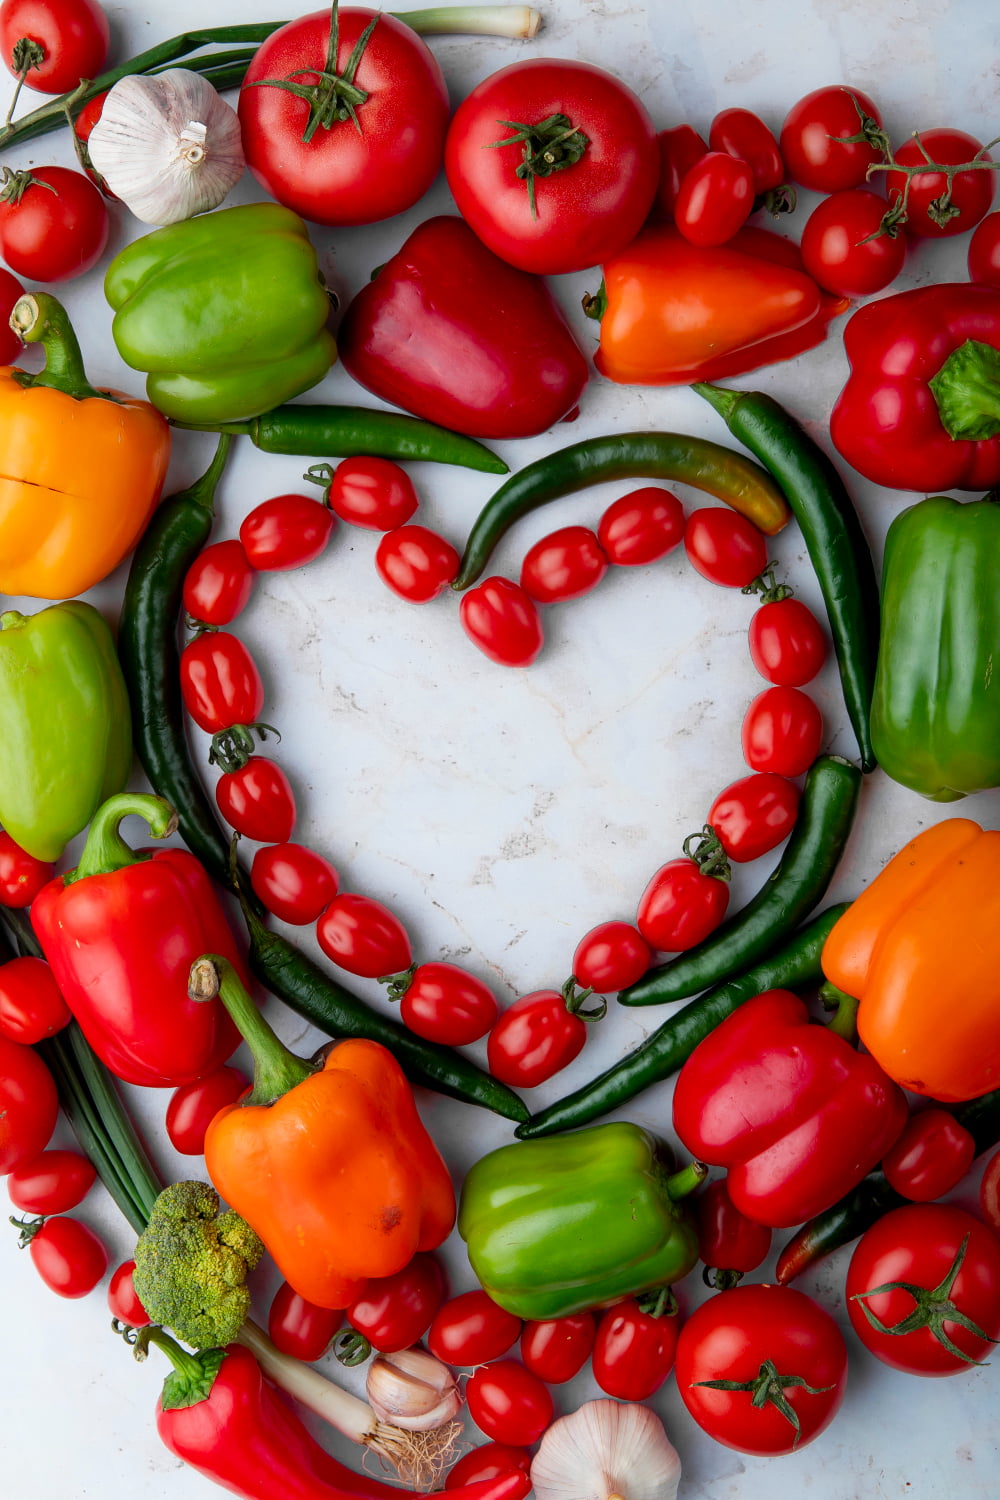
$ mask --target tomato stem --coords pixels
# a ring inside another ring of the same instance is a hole
[[[485,149],[497,149],[505,146],[522,145],[522,160],[515,170],[516,177],[526,182],[532,219],[538,219],[535,181],[579,163],[590,143],[589,138],[575,127],[567,115],[556,113],[533,125],[509,120],[501,120],[497,122],[516,133],[512,136],[486,144]]]
[[[853,1295],[852,1300],[857,1301],[872,1327],[882,1334],[903,1335],[926,1328],[948,1351],[968,1364],[977,1365],[985,1363],[970,1356],[959,1348],[945,1331],[945,1322],[956,1324],[989,1343],[998,1343],[955,1305],[950,1296],[967,1251],[970,1233],[966,1233],[946,1275],[938,1285],[931,1289],[903,1281],[892,1281]],[[869,1308],[865,1299],[895,1290],[905,1291],[912,1296],[916,1305],[910,1313],[893,1326],[886,1325]]]
[[[760,1365],[756,1379],[743,1382],[721,1380],[693,1382],[707,1388],[732,1392],[741,1391],[751,1393],[752,1405],[758,1409],[770,1404],[788,1421],[795,1431],[794,1447],[802,1434],[798,1415],[784,1393],[787,1387],[798,1386],[813,1396],[833,1389],[833,1385],[817,1388],[810,1386],[804,1378],[796,1375],[782,1375],[771,1360],[766,1360]]]
[[[314,83],[304,84],[293,81],[301,73],[314,71],[305,69],[289,74],[283,79],[254,80],[248,87],[277,87],[307,101],[310,106],[309,116],[301,140],[308,145],[321,125],[326,131],[349,118],[360,135],[363,131],[356,111],[369,97],[368,92],[356,85],[354,81],[359,64],[379,18],[377,13],[365,28],[352,49],[342,74],[337,72],[339,52],[339,0],[333,0],[325,66]]]

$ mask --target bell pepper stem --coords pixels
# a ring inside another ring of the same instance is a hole
[[[23,385],[49,387],[59,390],[77,400],[93,398],[109,400],[115,399],[93,387],[88,381],[79,344],[65,308],[56,298],[46,292],[25,293],[16,301],[10,316],[10,327],[26,343],[41,343],[45,352],[45,369],[36,375],[20,374],[19,379]]]
[[[67,885],[91,876],[107,874],[143,861],[149,857],[136,851],[123,840],[119,826],[124,817],[133,814],[143,818],[148,825],[151,836],[157,839],[167,838],[177,829],[177,813],[165,799],[145,794],[125,792],[111,797],[104,802],[95,814],[77,867],[62,877]]]
[[[833,1009],[835,1013],[827,1025],[830,1032],[841,1037],[852,1045],[856,1045],[858,1040],[857,1021],[859,1001],[828,981],[820,990],[820,998],[825,1007]]]
[[[664,1186],[667,1195],[671,1201],[677,1201],[689,1195],[702,1183],[708,1174],[708,1165],[698,1161],[693,1161],[667,1178]]]
[[[938,408],[941,422],[950,439],[971,441],[988,440],[1000,432],[1000,351],[982,341],[968,339],[949,355],[929,384]]]
[[[230,963],[221,956],[209,954],[197,958],[190,971],[188,992],[191,999],[201,1001],[219,998],[249,1047],[254,1063],[254,1084],[251,1093],[240,1102],[244,1106],[269,1105],[313,1074],[317,1069],[287,1049],[263,1017]]]

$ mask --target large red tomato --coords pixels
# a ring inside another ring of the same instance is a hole
[[[330,225],[368,224],[393,216],[412,206],[427,191],[440,169],[449,109],[446,85],[437,61],[417,34],[390,14],[366,8],[340,8],[336,40],[332,40],[329,6],[279,27],[261,46],[250,63],[241,91],[238,109],[247,164],[258,181],[273,198],[313,222]],[[358,62],[351,68],[352,53],[368,31]],[[324,88],[320,79],[335,73],[337,82]]]

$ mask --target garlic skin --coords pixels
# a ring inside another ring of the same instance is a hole
[[[366,1386],[369,1404],[379,1420],[411,1432],[431,1431],[452,1421],[461,1407],[462,1399],[452,1372],[438,1359],[418,1346],[397,1352],[377,1356],[369,1367]]]
[[[99,120],[87,143],[91,161],[110,189],[142,222],[160,226],[172,224],[212,209],[222,202],[244,173],[245,163],[237,114],[206,79],[191,70],[175,68],[154,76],[132,75],[122,78],[110,89]]]
[[[530,1474],[536,1500],[675,1500],[681,1474],[680,1460],[657,1415],[645,1405],[602,1399],[587,1402],[575,1412],[557,1419],[545,1432],[531,1466]]]

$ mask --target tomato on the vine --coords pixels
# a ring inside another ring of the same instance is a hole
[[[536,659],[544,643],[541,621],[537,605],[520,585],[496,574],[463,594],[459,609],[460,621],[467,635],[489,659],[499,664],[513,666],[527,666]]]
[[[107,1303],[113,1317],[121,1323],[136,1328],[148,1326],[150,1320],[135,1290],[133,1278],[135,1267],[135,1260],[131,1259],[120,1264],[111,1275],[107,1292]]]
[[[594,1314],[586,1312],[549,1320],[527,1321],[523,1326],[520,1343],[521,1358],[527,1369],[548,1384],[559,1384],[574,1378],[586,1363],[594,1346],[596,1327]]]
[[[251,755],[243,766],[219,776],[215,789],[216,802],[222,815],[235,831],[255,841],[263,843],[284,843],[290,838],[296,819],[296,806],[293,788],[284,770],[268,757]]]
[[[819,752],[823,734],[822,714],[814,699],[797,688],[776,685],[762,691],[749,705],[743,720],[741,735],[744,757],[753,771],[770,772],[792,778],[804,774],[814,762]]]
[[[562,992],[553,990],[533,992],[518,999],[502,1013],[489,1034],[487,1052],[490,1072],[495,1078],[515,1088],[535,1088],[568,1065],[581,1051],[586,1041],[587,1019],[596,1019],[604,1012],[582,1013],[578,1003]]]
[[[478,1367],[469,1378],[466,1387],[466,1396],[469,1412],[476,1425],[490,1438],[507,1444],[528,1446],[537,1441],[553,1419],[554,1409],[552,1397],[545,1383],[517,1360],[504,1360]]]
[[[90,1160],[78,1152],[56,1149],[43,1151],[37,1156],[17,1164],[9,1174],[7,1180],[8,1195],[14,1207],[24,1212],[44,1215],[64,1213],[81,1203],[96,1180],[96,1169]]]
[[[9,961],[0,967],[0,1036],[29,1046],[61,1031],[73,1018],[48,963],[42,959],[26,955]]]
[[[690,562],[701,575],[718,585],[740,588],[746,587],[763,573],[767,565],[767,540],[755,525],[739,513],[722,506],[711,506],[697,509],[690,514],[684,533],[684,545]]]
[[[967,232],[974,228],[988,212],[993,202],[995,169],[989,166],[974,167],[949,177],[944,171],[935,171],[928,163],[949,167],[976,161],[991,162],[992,158],[977,139],[963,130],[940,128],[917,132],[893,153],[898,166],[919,169],[912,174],[895,171],[886,172],[885,190],[890,202],[899,202],[905,211],[905,225],[908,233],[919,237],[940,238]]]
[[[659,560],[680,543],[684,535],[685,517],[681,502],[670,492],[654,486],[646,486],[619,498],[606,509],[599,522],[597,535],[600,546],[611,563],[620,566],[639,566]]]
[[[399,983],[402,1022],[415,1034],[446,1046],[464,1046],[478,1040],[488,1032],[497,1018],[498,1008],[495,996],[485,983],[459,966],[445,962],[430,962],[419,965]],[[397,988],[390,984],[390,992],[395,999]]]
[[[95,265],[104,251],[109,231],[108,211],[101,193],[83,173],[60,166],[44,166],[11,175],[0,190],[0,255],[13,272],[36,282],[55,283],[83,275]]]
[[[612,920],[600,924],[583,936],[574,952],[572,971],[578,985],[601,994],[615,993],[633,984],[646,972],[652,960],[649,944],[635,925],[624,921]]]
[[[509,1351],[518,1339],[522,1328],[522,1320],[501,1307],[481,1289],[461,1294],[444,1303],[434,1317],[427,1334],[426,1342],[430,1352],[445,1363],[466,1367],[475,1366],[496,1360]]]
[[[96,0],[3,0],[0,10],[0,49],[5,65],[15,78],[24,73],[27,85],[33,90],[47,94],[60,94],[73,91],[83,79],[93,79],[104,70],[110,42],[108,17]]]
[[[536,602],[546,604],[565,601],[585,594],[597,585],[607,572],[609,562],[594,532],[587,527],[574,525],[562,528],[540,539],[526,553],[520,573],[520,585]]]
[[[441,1262],[430,1252],[417,1252],[403,1269],[391,1275],[369,1279],[362,1294],[346,1310],[347,1322],[379,1352],[390,1353],[411,1347],[425,1335],[444,1299],[447,1284]]]
[[[420,504],[410,475],[399,465],[387,459],[375,456],[355,456],[342,460],[336,467],[329,485],[328,502],[332,510],[344,521],[362,528],[387,532],[406,525]]]
[[[967,265],[970,280],[995,287],[1000,289],[1000,212],[994,212],[986,215],[972,232],[967,251]]]
[[[730,897],[729,876],[705,870],[694,857],[681,856],[666,863],[653,875],[642,894],[637,911],[637,926],[651,948],[660,952],[683,952],[701,942],[721,924],[726,912]]]
[[[488,1442],[477,1447],[467,1453],[454,1464],[445,1478],[445,1491],[483,1481],[497,1478],[515,1469],[521,1469],[526,1475],[530,1472],[531,1454],[527,1447],[492,1442]]]
[[[275,1346],[284,1354],[311,1364],[323,1357],[344,1322],[342,1310],[324,1308],[310,1302],[295,1291],[286,1281],[279,1285],[270,1305],[268,1317],[268,1333]]]
[[[0,1175],[7,1175],[17,1166],[38,1156],[48,1144],[58,1117],[58,1099],[54,1081],[44,1061],[31,1047],[0,1037]]]
[[[744,108],[730,107],[717,113],[711,123],[709,131],[709,146],[712,152],[724,152],[747,163],[752,170],[754,194],[759,196],[770,192],[781,184],[784,176],[784,166],[775,136],[759,116]]]
[[[207,733],[215,734],[238,725],[252,725],[258,721],[264,704],[263,683],[250,651],[239,638],[227,632],[219,630],[200,633],[186,645],[180,656],[180,686],[185,707],[198,726]]]
[[[805,269],[819,285],[831,292],[848,297],[869,295],[888,287],[902,271],[907,249],[906,236],[898,226],[882,224],[890,208],[884,198],[871,191],[859,188],[828,195],[814,210],[803,228],[800,246]]]
[[[172,1094],[166,1110],[165,1125],[168,1137],[175,1150],[182,1155],[203,1156],[206,1132],[216,1114],[222,1109],[234,1104],[250,1087],[249,1080],[238,1068],[226,1065],[194,1082],[179,1086]]]
[[[763,602],[754,613],[749,628],[749,650],[753,664],[760,674],[775,685],[801,687],[813,679],[823,666],[826,654],[826,640],[821,626],[809,607],[793,596]]]
[[[679,232],[691,243],[701,247],[719,246],[730,240],[747,220],[753,208],[755,193],[753,171],[748,163],[724,151],[712,150],[695,162],[682,179],[674,207],[674,221]]]
[[[461,559],[456,548],[444,538],[428,528],[410,523],[385,532],[378,544],[375,556],[375,566],[384,583],[402,598],[415,603],[425,603],[439,596],[457,576]]]
[[[882,1170],[890,1186],[903,1197],[920,1202],[936,1200],[957,1186],[969,1170],[976,1154],[976,1142],[970,1131],[948,1110],[934,1106],[918,1110],[911,1115],[900,1136],[883,1158]]]
[[[64,1216],[55,1216],[41,1220],[32,1221],[22,1227],[22,1243],[26,1243],[35,1268],[46,1286],[58,1295],[71,1299],[83,1297],[95,1288],[105,1274],[108,1259],[105,1247],[95,1232],[80,1220]]]
[[[293,925],[307,925],[317,920],[337,893],[339,882],[337,871],[324,856],[304,845],[286,842],[257,849],[251,864],[251,883],[256,894],[268,909],[281,920]]]
[[[297,494],[284,494],[261,502],[248,513],[239,527],[239,540],[252,567],[262,571],[284,571],[303,566],[318,557],[325,549],[336,524],[336,517],[324,503],[311,497]]]
[[[228,625],[241,613],[251,597],[255,573],[241,542],[236,539],[227,539],[205,547],[188,569],[183,585],[182,604],[188,616],[199,623],[215,626]]]
[[[868,168],[883,159],[878,137],[882,127],[881,115],[872,100],[860,90],[842,84],[822,87],[801,98],[787,114],[779,136],[779,151],[789,175],[801,185],[823,194],[865,185]]]
[[[728,857],[738,863],[749,862],[767,853],[788,837],[796,820],[799,803],[799,789],[783,776],[768,772],[761,772],[739,779],[718,795],[709,812],[708,823],[715,831]]]
[[[607,1309],[601,1316],[597,1326],[592,1358],[593,1377],[606,1394],[625,1401],[645,1401],[661,1386],[674,1365],[680,1323],[675,1304],[664,1294],[646,1294],[641,1299],[629,1298]]]
[[[361,894],[341,892],[331,900],[317,922],[316,935],[321,948],[328,958],[349,972],[362,977],[375,978],[398,974],[410,967],[412,957],[409,939],[401,922],[383,903]]]

